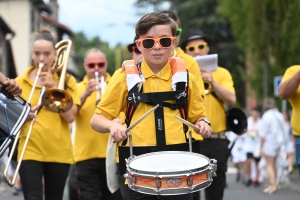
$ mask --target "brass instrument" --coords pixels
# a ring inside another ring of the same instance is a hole
[[[100,96],[102,96],[106,88],[106,83],[103,75],[102,77],[101,75],[100,80],[100,90],[101,90],[99,93],[99,74],[98,76],[99,72],[97,71],[95,71],[95,78],[98,84],[97,83],[96,90],[97,88],[96,95],[96,106],[98,105],[101,100]]]
[[[4,176],[7,183],[12,187],[15,183],[22,160],[28,143],[32,131],[33,123],[34,125],[36,115],[37,115],[38,110],[36,110],[34,116],[35,116],[32,120],[31,123],[29,130],[27,134],[23,148],[20,155],[19,161],[16,168],[12,179],[10,179],[7,173],[10,164],[13,156],[13,153],[17,147],[16,145],[20,134],[20,130],[17,134],[11,150],[10,155],[8,159],[7,163],[4,170]],[[35,78],[34,83],[27,102],[30,103],[32,99],[34,91],[35,91],[36,85],[42,69],[44,65],[44,63],[39,63],[39,67]],[[45,90],[45,86],[43,86],[40,97],[38,103],[39,104],[41,103],[41,99],[42,95]]]
[[[57,57],[52,68],[52,71],[58,70],[62,68],[61,75],[61,79],[60,77],[58,88],[53,88],[46,90],[42,98],[42,103],[45,108],[54,112],[65,112],[71,109],[73,102],[71,95],[64,90],[65,78],[67,69],[68,59],[70,54],[72,43],[72,41],[68,39],[58,42],[55,46],[55,47],[57,51]]]
[[[213,92],[213,87],[211,82],[206,80],[203,80],[204,84],[204,92],[205,96],[207,94],[209,94]]]
[[[100,97],[99,86],[99,72],[97,71],[95,71],[95,78],[97,83],[96,88],[96,107],[100,101]]]

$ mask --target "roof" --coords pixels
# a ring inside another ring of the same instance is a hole
[[[0,30],[4,32],[5,34],[10,33],[14,35],[15,34],[14,31],[12,31],[8,25],[6,23],[2,17],[0,15]]]
[[[53,13],[52,12],[50,8],[51,7],[46,4],[45,3],[43,0],[31,0],[31,1],[33,4],[34,5],[41,11],[44,11],[48,13],[49,14]]]
[[[47,22],[55,26],[63,32],[69,34],[67,35],[73,36],[73,32],[66,26],[60,23],[52,18],[46,16],[42,16],[43,21],[46,22]]]

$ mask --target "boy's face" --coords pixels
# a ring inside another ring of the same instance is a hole
[[[193,57],[207,55],[210,49],[205,40],[201,39],[196,39],[189,41],[187,44],[187,48],[192,49],[190,50],[186,49],[185,52],[189,55]]]
[[[157,67],[161,68],[166,64],[172,53],[172,50],[174,50],[176,43],[176,38],[173,38],[170,25],[156,25],[149,29],[147,33],[140,35],[139,38],[142,41],[137,41],[136,43],[138,48],[142,53],[143,56],[145,60],[150,67]],[[142,40],[146,38],[151,39],[155,39],[159,40],[159,38],[165,38],[161,40],[160,39],[161,43],[160,45],[158,41],[154,42],[154,46],[152,45],[151,44],[152,40]],[[168,46],[169,47],[164,47],[164,46]]]

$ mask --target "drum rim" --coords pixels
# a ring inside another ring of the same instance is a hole
[[[161,177],[164,176],[168,175],[172,175],[172,177],[178,177],[189,174],[198,172],[196,173],[202,172],[207,170],[210,164],[210,159],[204,155],[192,152],[180,151],[161,151],[157,152],[154,152],[143,154],[139,156],[137,156],[132,159],[126,164],[128,173],[136,175],[137,174],[141,176],[142,177],[153,177],[153,175]],[[130,167],[130,164],[134,161],[140,158],[149,156],[153,155],[162,154],[162,153],[175,154],[183,153],[184,154],[194,155],[195,156],[205,158],[203,159],[207,160],[207,164],[203,166],[198,167],[193,169],[183,170],[167,172],[149,171],[147,171]]]

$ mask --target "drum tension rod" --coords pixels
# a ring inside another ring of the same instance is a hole
[[[158,175],[159,175],[159,171],[156,175],[156,179],[155,183],[157,188],[157,193],[159,190],[160,187],[161,189],[161,181]]]

